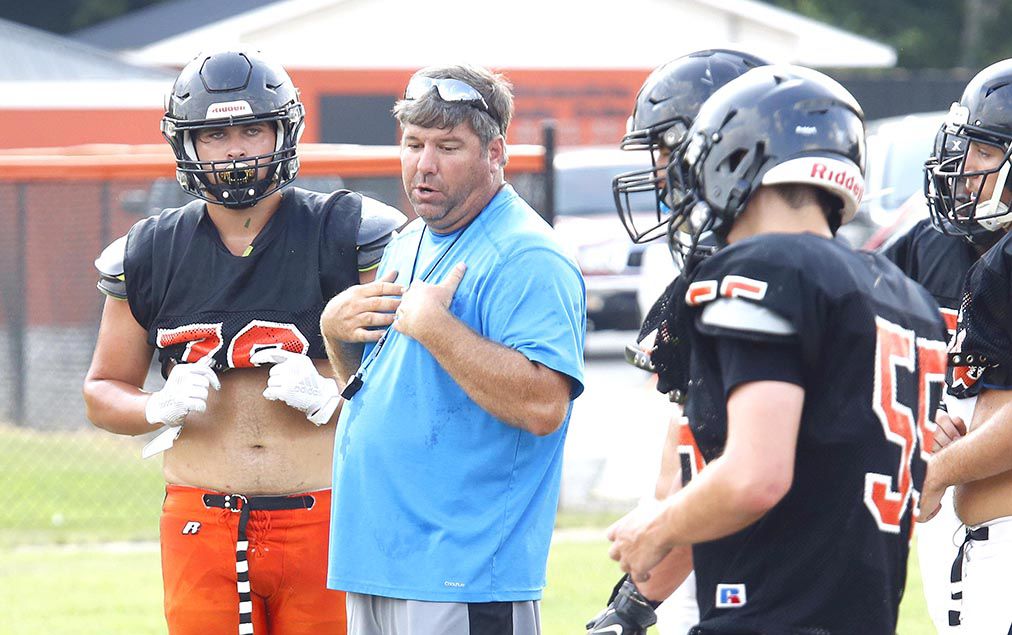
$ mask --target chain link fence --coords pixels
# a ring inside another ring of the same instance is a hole
[[[0,547],[28,543],[156,539],[163,485],[160,459],[141,460],[139,450],[151,435],[137,438],[118,436],[93,428],[86,418],[81,389],[96,340],[104,298],[96,289],[97,275],[92,262],[107,244],[126,233],[138,219],[189,200],[172,178],[122,179],[113,174],[105,178],[60,180],[58,167],[52,166],[52,174],[21,180],[0,180],[0,284],[0,509]],[[345,187],[408,211],[395,161],[390,167],[362,175],[362,169],[350,169],[355,176],[321,174],[318,168],[295,182],[300,187],[325,192]],[[538,210],[546,204],[546,181],[540,149],[507,177]],[[163,381],[153,364],[145,389],[157,390]]]

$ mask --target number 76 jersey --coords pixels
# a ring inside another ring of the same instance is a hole
[[[839,242],[808,234],[778,234],[751,237],[716,253],[697,267],[684,299],[690,312],[691,376],[686,412],[695,439],[707,463],[721,454],[727,439],[726,399],[736,385],[757,381],[785,381],[802,386],[805,395],[791,488],[784,498],[757,522],[735,534],[693,547],[702,625],[716,632],[893,634],[904,586],[909,545],[946,370],[945,326],[935,302],[928,293],[880,255],[856,252]]]
[[[111,245],[96,262],[101,275],[98,288],[111,297],[127,300],[137,322],[148,332],[148,343],[157,348],[164,373],[169,362],[193,362],[211,357],[217,370],[253,367],[250,357],[261,348],[278,348],[317,359],[327,359],[319,325],[320,315],[328,299],[359,281],[359,273],[377,264],[393,230],[405,221],[399,212],[375,200],[343,190],[327,195],[291,187],[284,189],[278,209],[242,255],[235,255],[225,245],[201,200],[137,222],[126,237]]]

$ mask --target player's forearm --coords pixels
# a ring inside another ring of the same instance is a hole
[[[656,482],[654,495],[657,500],[662,500],[678,491],[681,487],[681,466],[678,452],[680,420],[681,419],[680,410],[676,413],[669,423],[662,454],[660,468]]]
[[[658,602],[667,599],[684,581],[693,568],[691,546],[673,548],[664,559],[650,571],[650,579],[637,583],[637,587],[642,594],[651,601]],[[658,477],[655,487],[655,499],[663,500],[678,493],[683,488],[680,462],[678,453],[679,431],[681,424],[681,409],[675,406],[676,412],[669,423]]]
[[[137,435],[152,431],[153,427],[145,418],[145,406],[150,395],[127,383],[115,380],[89,379],[84,382],[83,393],[87,417],[95,426],[117,434]]]
[[[523,354],[481,336],[448,313],[448,318],[441,323],[438,331],[428,334],[420,341],[474,402],[501,421],[537,435],[547,435],[557,430],[564,420],[569,408],[569,382],[553,371],[529,360]]]
[[[931,457],[927,477],[932,484],[940,486],[959,485],[988,478],[1012,470],[1012,391],[1002,390],[987,390],[979,396],[970,433],[950,444]]]
[[[660,563],[650,570],[650,577],[647,581],[636,582],[636,587],[644,597],[653,602],[660,602],[667,599],[685,580],[693,568],[691,547],[678,547],[671,550]]]
[[[761,475],[751,475],[738,470],[722,456],[709,463],[689,484],[665,502],[665,509],[653,523],[666,544],[673,546],[682,546],[719,539],[734,533],[754,523],[775,505],[782,497],[779,492],[770,492],[765,486]]]

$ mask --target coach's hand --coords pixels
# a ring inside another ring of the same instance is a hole
[[[603,611],[587,623],[587,635],[613,635],[617,633],[624,635],[645,635],[646,629],[656,623],[657,619],[653,605],[639,592],[635,584],[625,576],[618,584],[613,592],[608,605]]]
[[[394,320],[394,313],[401,304],[400,296],[405,292],[403,286],[395,283],[397,272],[392,270],[378,280],[369,283],[350,286],[328,302],[321,315],[321,330],[324,337],[341,342],[375,342],[382,336],[383,328],[370,327],[388,327]]]
[[[446,318],[454,295],[466,271],[466,265],[461,262],[456,264],[440,283],[434,284],[418,281],[413,282],[410,288],[405,292],[400,306],[397,310],[394,328],[405,335],[424,343],[429,336],[439,332],[444,328]]]
[[[276,348],[259,350],[249,358],[254,365],[274,364],[270,369],[267,387],[262,394],[266,399],[280,401],[305,414],[307,419],[318,426],[329,422],[337,408],[340,398],[338,385],[334,379],[320,375],[313,361],[307,356]]]
[[[165,386],[160,390],[150,395],[145,406],[145,418],[152,425],[165,424],[171,426],[181,426],[189,412],[205,412],[210,387],[220,390],[220,382],[211,366],[212,358],[206,357],[194,363],[179,363],[174,366],[167,379]]]

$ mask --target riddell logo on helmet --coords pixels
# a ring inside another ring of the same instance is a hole
[[[863,179],[858,175],[856,175],[846,170],[834,169],[828,165],[820,162],[816,162],[812,164],[810,177],[834,183],[852,192],[856,199],[860,199],[863,192]]]
[[[243,100],[236,101],[216,103],[210,105],[207,110],[206,119],[226,118],[253,114],[253,110],[247,101]]]

